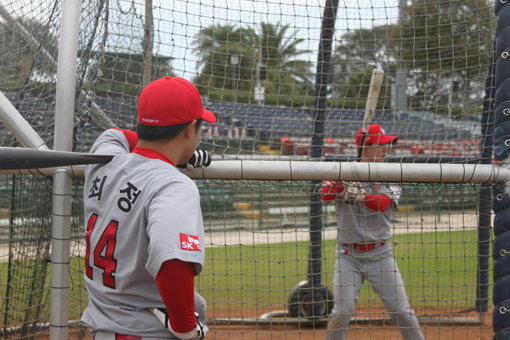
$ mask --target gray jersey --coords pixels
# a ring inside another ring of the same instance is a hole
[[[351,205],[342,199],[335,200],[338,217],[338,240],[337,253],[333,277],[334,307],[329,319],[327,339],[342,340],[346,339],[350,321],[355,312],[355,306],[365,279],[369,282],[375,291],[381,298],[392,320],[397,323],[404,339],[408,340],[423,340],[424,338],[414,311],[409,304],[403,281],[393,254],[391,244],[387,242],[383,245],[368,251],[359,251],[342,243],[371,243],[377,241],[385,241],[391,238],[391,220],[392,214],[400,199],[401,189],[398,185],[375,183],[361,183],[367,194],[385,195],[393,200],[392,205],[383,212],[373,210],[365,206],[364,202],[357,202]]]
[[[392,184],[372,183],[365,182],[361,184],[367,195],[374,194],[382,194],[387,196],[393,200],[393,204],[388,209],[383,212],[376,211],[369,208],[362,202],[357,202],[353,204],[348,204],[345,200],[337,199],[335,202],[336,211],[338,219],[338,226],[337,239],[339,243],[359,243],[388,240],[392,237],[391,229],[392,225],[391,218],[394,209],[398,204],[401,193],[401,188],[397,185]]]
[[[147,308],[164,307],[155,279],[162,264],[167,260],[176,259],[193,263],[196,276],[200,273],[204,260],[204,236],[199,194],[196,184],[172,165],[163,160],[144,157],[143,150],[154,157],[154,151],[144,149],[137,153],[129,153],[129,146],[122,132],[117,130],[108,130],[99,137],[92,147],[92,152],[102,154],[116,154],[112,161],[105,165],[86,166],[84,190],[84,210],[87,233],[87,244],[85,281],[89,294],[89,303],[82,317],[84,324],[93,329],[128,334],[166,338],[173,338],[159,320],[149,312]]]

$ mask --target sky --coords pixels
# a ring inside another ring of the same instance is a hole
[[[322,17],[326,0],[152,0],[155,29],[155,40],[154,53],[173,57],[172,65],[177,75],[190,79],[197,73],[197,56],[193,51],[192,41],[201,28],[217,24],[229,24],[241,27],[258,27],[260,22],[279,23],[290,26],[289,32],[296,32],[296,37],[304,39],[304,43],[299,47],[313,52],[307,56],[300,56],[300,58],[307,58],[314,63],[317,57],[316,52],[318,48]],[[400,0],[339,0],[336,25],[335,39],[350,30],[392,23],[398,20],[398,8]],[[144,8],[145,0],[110,0],[109,27],[109,45],[119,52],[139,53],[141,41],[125,37],[143,36]],[[15,16],[31,16],[41,18],[47,18],[55,0],[1,0],[1,4]],[[82,1],[82,22],[84,16],[89,17],[84,25],[91,26],[95,8],[87,4],[98,4],[97,0]]]
[[[159,30],[160,36],[159,52],[174,57],[173,65],[179,76],[190,77],[196,70],[196,56],[192,51],[191,42],[200,29],[217,23],[256,27],[261,22],[288,24],[291,32],[297,31],[297,37],[305,39],[301,49],[314,51],[318,49],[322,17],[324,9],[325,0],[190,0],[182,1],[154,0],[154,16],[161,18]],[[340,0],[337,15],[336,30],[337,38],[348,30],[357,29],[363,27],[371,27],[376,24],[387,24],[398,20],[398,0]],[[313,63],[316,58],[316,52],[308,57]]]

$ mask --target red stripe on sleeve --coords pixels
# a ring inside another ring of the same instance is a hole
[[[128,142],[129,146],[130,152],[132,152],[138,142],[138,138],[136,132],[124,129],[116,128],[113,129],[123,132]]]
[[[194,271],[192,263],[174,259],[163,262],[156,279],[160,294],[167,309],[169,314],[170,324],[174,331],[180,333],[187,333],[193,330],[196,326],[196,321],[194,305]]]
[[[392,199],[385,195],[377,195],[373,194],[375,195],[367,195],[366,194],[364,203],[366,207],[373,210],[382,212],[389,208],[393,202]]]

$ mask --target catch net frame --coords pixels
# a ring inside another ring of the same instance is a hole
[[[444,2],[423,0],[385,2],[372,0],[354,2],[322,1],[174,1],[169,5],[162,1],[97,1],[83,1],[79,10],[75,74],[67,76],[75,84],[70,151],[87,152],[98,134],[110,127],[136,128],[136,99],[145,83],[164,75],[182,76],[194,82],[202,95],[204,107],[217,114],[218,124],[204,124],[201,145],[213,155],[212,167],[191,174],[200,189],[207,241],[205,272],[195,282],[207,300],[212,334],[222,338],[269,336],[312,337],[325,332],[326,317],[310,318],[310,308],[331,309],[330,293],[313,308],[307,304],[313,295],[302,283],[331,287],[335,242],[335,218],[331,206],[318,201],[322,180],[400,182],[405,190],[395,218],[395,252],[412,306],[416,309],[426,337],[438,334],[468,334],[471,339],[491,331],[485,314],[490,310],[491,258],[488,250],[492,241],[490,204],[492,183],[506,179],[503,169],[491,165],[493,132],[488,115],[495,84],[489,82],[495,20],[493,4],[482,0]],[[4,338],[22,338],[44,333],[51,324],[49,303],[58,304],[59,294],[50,295],[50,240],[56,237],[50,226],[56,215],[55,169],[6,171],[0,174],[2,248],[0,285]],[[19,136],[35,133],[47,148],[64,150],[53,135],[67,135],[71,131],[56,131],[59,101],[71,101],[59,96],[56,83],[59,67],[58,47],[65,5],[60,1],[16,1],[0,3],[1,47],[0,90],[14,110],[2,101],[1,147],[41,147]],[[82,278],[84,242],[81,167],[72,168],[67,243],[69,247],[69,313],[66,317],[74,337],[87,336],[78,320],[88,301]],[[371,72],[376,67],[386,71],[373,123],[381,124],[387,133],[400,136],[388,163],[366,169],[357,162],[354,138],[362,124]],[[352,325],[352,334],[393,338],[397,332],[374,292],[364,287]],[[7,110],[17,117],[7,123]],[[427,282],[426,276],[435,276],[435,282]],[[19,285],[22,276],[30,286]]]

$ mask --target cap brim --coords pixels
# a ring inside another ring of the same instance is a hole
[[[205,121],[211,123],[215,123],[216,121],[216,117],[211,111],[204,109],[203,108],[202,116],[201,118]]]
[[[379,145],[392,144],[396,142],[398,140],[398,136],[383,135],[379,137],[377,144]]]

